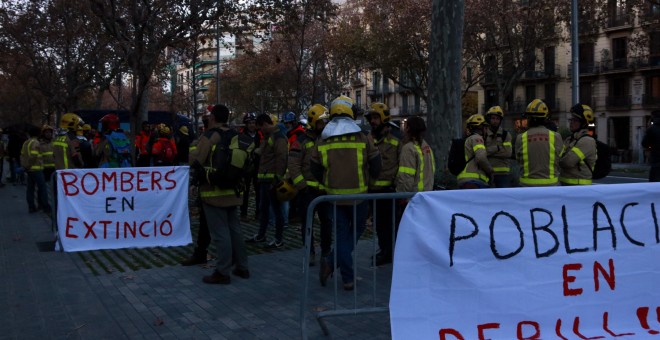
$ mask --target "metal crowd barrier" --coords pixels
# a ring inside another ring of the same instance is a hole
[[[312,312],[309,307],[310,287],[309,277],[310,273],[309,258],[312,245],[311,240],[313,229],[314,213],[320,203],[331,202],[332,232],[332,249],[337,249],[337,201],[352,201],[353,215],[353,225],[356,226],[356,212],[358,201],[368,201],[371,212],[373,231],[371,239],[370,253],[365,256],[372,256],[370,269],[372,280],[369,289],[371,296],[369,303],[362,303],[365,296],[359,294],[367,290],[358,285],[357,275],[358,267],[357,258],[366,255],[358,252],[356,232],[356,228],[353,228],[353,237],[355,241],[353,255],[353,265],[354,287],[351,292],[353,296],[352,309],[339,304],[338,276],[340,275],[337,266],[337,252],[334,250],[334,272],[333,276],[334,286],[333,298],[335,307],[326,310],[315,312],[316,319],[325,335],[329,335],[329,330],[324,319],[328,317],[371,314],[378,313],[389,313],[389,305],[378,305],[376,301],[376,288],[378,281],[376,277],[377,268],[375,264],[377,245],[376,240],[377,210],[376,200],[391,200],[392,223],[391,227],[393,244],[395,240],[395,234],[397,199],[410,199],[416,193],[407,192],[405,193],[388,193],[345,195],[327,195],[318,197],[311,201],[307,210],[306,221],[305,247],[303,259],[303,283],[300,307],[300,319],[302,339],[308,339],[307,328],[307,314]],[[330,287],[323,287],[317,282],[312,289],[326,289]],[[320,269],[320,265],[316,267],[312,267],[316,273]],[[391,249],[394,250],[394,243]],[[360,270],[364,270],[363,266]]]

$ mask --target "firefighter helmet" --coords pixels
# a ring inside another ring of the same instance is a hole
[[[500,117],[500,118],[504,118],[504,113],[501,107],[499,106],[494,106],[490,108],[489,109],[485,115],[486,119],[489,115],[496,115]]]
[[[542,118],[547,118],[548,114],[549,114],[549,110],[547,106],[542,100],[538,99],[535,99],[531,102],[530,102],[525,111],[525,116],[535,117]]]
[[[571,108],[570,112],[572,116],[580,120],[584,124],[592,124],[595,119],[593,111],[588,105],[578,103]]]
[[[43,133],[48,130],[54,131],[54,128],[52,126],[45,124],[41,127],[41,133]]]
[[[278,183],[275,188],[276,197],[280,202],[289,201],[295,197],[297,193],[297,190],[289,180],[283,180]]]
[[[320,104],[315,104],[307,111],[307,120],[309,125],[312,129],[316,129],[316,123],[320,120],[325,120],[329,119],[328,109],[324,106]]]
[[[483,115],[479,114],[474,114],[469,117],[466,122],[468,128],[473,129],[485,126],[487,125],[486,121]]]
[[[391,117],[389,109],[387,105],[383,103],[377,102],[373,103],[372,103],[367,114],[367,118],[372,114],[378,114],[380,117],[382,125],[383,124],[389,123],[391,119]]]
[[[74,131],[76,131],[79,125],[84,123],[80,117],[77,114],[73,113],[67,113],[63,114],[60,120],[60,128],[69,130]]]
[[[246,113],[243,119],[243,123],[246,124],[251,121],[256,121],[257,114],[254,112],[249,112],[247,113]]]
[[[330,119],[340,116],[351,117],[349,118],[355,119],[355,116],[353,110],[354,101],[350,98],[342,95],[336,98],[331,102],[330,107]]]
[[[166,124],[162,123],[157,126],[157,129],[160,137],[169,137],[171,130]]]
[[[110,113],[102,117],[100,121],[102,126],[102,130],[105,131],[111,130],[113,131],[119,129],[120,125],[120,121],[118,116],[115,114]]]

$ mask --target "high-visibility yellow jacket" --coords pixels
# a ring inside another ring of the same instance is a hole
[[[554,186],[559,184],[559,174],[560,170],[559,165],[560,154],[563,146],[563,142],[560,134],[554,131],[549,130],[543,126],[537,126],[531,128],[525,132],[518,135],[516,141],[516,155],[520,168],[520,186]]]
[[[306,133],[297,138],[290,143],[289,149],[287,172],[287,176],[298,190],[302,190],[307,187],[319,191],[323,190],[322,184],[315,178],[311,172],[311,164],[312,152],[316,145],[318,137],[313,131],[306,131]]]
[[[39,140],[40,146],[40,152],[44,169],[54,169],[55,165],[53,153],[53,142],[42,139]]]
[[[414,192],[429,191],[433,190],[435,167],[434,155],[432,150],[426,141],[422,140],[421,144],[416,142],[410,141],[402,146],[399,161],[398,173],[396,176],[396,192]]]
[[[379,177],[370,179],[369,186],[369,190],[377,191],[390,190],[395,187],[395,180],[399,171],[400,156],[402,149],[402,144],[400,140],[390,132],[389,132],[379,139],[375,138],[373,134],[369,135],[378,149],[381,157],[382,165]]]
[[[487,135],[485,139],[485,144],[488,160],[492,167],[495,174],[510,174],[510,160],[512,152],[512,137],[510,133],[506,133],[506,137],[504,130],[500,127],[497,132],[493,132],[491,129],[487,129]]]
[[[36,137],[32,137],[24,142],[22,146],[20,158],[21,166],[27,171],[39,171],[43,170],[43,166],[42,161],[40,150],[40,144]]]
[[[465,168],[457,177],[457,181],[459,186],[465,183],[473,181],[480,181],[487,185],[490,180],[490,174],[494,171],[490,163],[489,163],[483,137],[475,132],[467,138],[466,137],[464,149],[467,163]]]
[[[53,153],[55,168],[59,170],[64,169],[80,168],[83,164],[80,152],[80,142],[76,137],[74,132],[68,132],[57,136],[53,143]]]
[[[597,151],[595,139],[591,138],[588,133],[587,129],[582,129],[569,136],[565,139],[560,158],[559,163],[561,171],[560,182],[565,185],[587,185],[592,184],[592,171],[597,159]]]

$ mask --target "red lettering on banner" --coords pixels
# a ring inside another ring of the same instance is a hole
[[[74,228],[72,227],[74,226],[70,224],[70,221],[76,221],[80,220],[78,218],[68,217],[67,220],[66,225],[66,229],[65,236],[68,238],[78,238],[78,236],[74,234],[70,233],[70,229]]]
[[[487,324],[483,324],[477,325],[478,335],[479,340],[490,340],[490,338],[485,338],[484,331],[488,329],[499,329],[500,327],[500,323],[485,323]]]
[[[654,335],[660,334],[660,332],[656,330],[650,329],[650,327],[647,320],[649,309],[649,307],[639,307],[636,312],[639,322],[640,320],[640,324],[644,329],[648,330],[648,333]],[[658,316],[659,320],[660,322],[660,316]],[[658,311],[658,309],[655,310]]]
[[[145,223],[144,221],[143,223],[141,223],[139,227],[139,231],[140,235],[146,238],[150,237],[150,235],[143,232],[143,227]],[[155,227],[154,229],[154,235],[155,233]]]
[[[603,315],[603,328],[606,332],[614,337],[629,336],[635,335],[635,333],[625,333],[617,334],[610,330],[609,327],[609,316],[608,312],[605,312]]]
[[[570,340],[563,335],[561,332],[562,319],[560,318],[559,318],[556,323],[555,326],[555,333],[560,339],[565,340]]]
[[[575,282],[576,278],[575,276],[569,276],[568,273],[569,270],[579,270],[582,268],[582,264],[576,263],[574,264],[568,264],[564,265],[563,270],[563,292],[564,296],[577,296],[582,294],[583,290],[582,288],[578,288],[572,289],[569,288],[569,283]]]
[[[593,270],[594,275],[594,279],[595,291],[599,291],[600,286],[598,277],[599,277],[598,273],[600,272],[609,286],[611,290],[615,290],[615,276],[613,259],[609,259],[608,263],[609,269],[609,275],[600,263],[595,260]]]
[[[149,189],[150,188],[141,185],[141,184],[146,181],[143,178],[144,175],[149,175],[149,172],[147,171],[137,171],[137,191],[148,191]]]
[[[170,176],[174,174],[176,170],[172,169],[166,173],[165,176],[165,181],[169,182],[172,185],[169,187],[164,188],[167,190],[171,190],[175,188],[176,188],[176,181],[170,178]]]
[[[126,239],[129,232],[134,239],[136,236],[136,227],[135,222],[132,223],[134,223],[131,229],[131,226],[130,222],[124,222],[124,236]]]
[[[83,185],[82,184],[82,189],[84,193],[88,195],[92,195],[94,194],[98,191],[99,187],[99,181],[95,174],[91,173],[87,173],[82,176],[81,181]],[[91,177],[91,178],[94,182],[95,183],[92,190],[87,190],[85,183],[88,181],[86,179]]]
[[[132,172],[122,172],[120,178],[121,176],[121,186],[120,190],[123,192],[128,192],[133,190],[134,188],[133,180],[135,176]]]
[[[87,231],[84,237],[85,239],[91,234],[95,240],[97,238],[96,234],[94,232],[93,228],[96,223],[96,221],[92,222],[91,226],[87,224],[87,221],[83,221],[83,224],[87,230]]]
[[[152,172],[151,177],[151,181],[152,185],[151,189],[154,190],[156,186],[157,186],[159,190],[162,190],[162,188],[159,182],[162,180],[162,174],[158,172]]]
[[[538,322],[530,321],[522,321],[518,323],[517,328],[517,339],[520,340],[534,340],[541,339],[540,336],[540,327]],[[528,325],[533,327],[535,331],[534,335],[528,336],[523,336],[523,332],[522,329],[524,325]]]
[[[597,339],[601,339],[605,337],[603,336],[601,336],[587,337],[581,334],[581,332],[579,330],[580,321],[580,317],[576,317],[574,318],[573,329],[573,333],[579,337],[581,339],[588,340]]]
[[[440,329],[439,334],[439,339],[442,340],[447,340],[447,335],[451,335],[452,336],[457,340],[465,340],[461,333],[454,329],[450,328],[445,328],[447,329]]]
[[[78,194],[79,190],[75,184],[78,178],[75,174],[68,172],[61,172],[60,174],[62,185],[63,188],[66,196],[74,196]],[[67,176],[73,177],[71,181],[67,181]],[[75,191],[69,191],[69,190],[72,186]]]
[[[116,180],[117,182],[117,174],[116,172],[112,172],[108,173],[104,172],[102,174],[102,189],[105,193],[106,189],[106,184],[112,184],[112,191],[116,191],[117,189]]]

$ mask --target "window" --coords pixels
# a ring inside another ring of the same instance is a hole
[[[372,85],[373,87],[374,93],[380,93],[380,81],[381,83],[380,73],[378,72],[374,72],[373,75],[373,81]]]
[[[579,102],[587,105],[592,106],[592,83],[590,82],[581,82],[579,85]]]
[[[527,85],[525,89],[525,93],[526,103],[529,103],[535,99],[536,99],[536,86],[534,85]]]
[[[656,31],[649,34],[649,62],[651,66],[660,66],[660,31]]]
[[[558,108],[556,97],[556,84],[554,83],[544,84],[545,97],[544,101],[550,110],[553,111],[557,110]]]
[[[614,69],[625,68],[627,67],[627,38],[625,37],[618,38],[612,39],[612,65]]]
[[[544,49],[544,70],[546,75],[549,76],[555,76],[555,50],[556,50],[554,46],[549,46]]]
[[[580,73],[594,73],[594,65],[595,67],[594,58],[594,43],[580,43],[579,46],[579,69]]]

